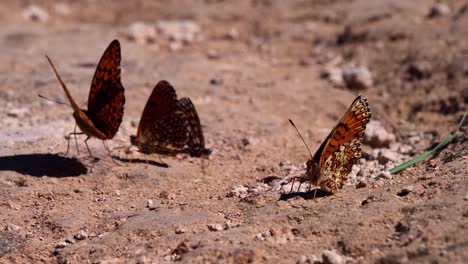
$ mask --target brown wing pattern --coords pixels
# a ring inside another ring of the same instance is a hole
[[[361,143],[359,139],[354,139],[341,145],[325,162],[322,167],[321,171],[321,175],[319,184],[325,191],[333,192],[340,188],[344,185],[346,181],[346,177],[351,170],[352,167],[357,161],[361,156]]]
[[[189,132],[187,128],[189,123],[182,111],[177,110],[171,113],[170,113],[163,118],[156,121],[146,128],[142,130],[139,139],[144,153],[155,153],[173,155],[183,150],[189,139]]]
[[[189,131],[188,150],[195,156],[200,156],[205,149],[205,146],[203,134],[199,117],[195,108],[192,102],[189,98],[186,97],[179,99],[178,104],[179,108],[184,114],[188,121],[189,125],[188,129]]]
[[[121,82],[121,71],[120,67],[121,55],[119,40],[113,40],[104,53],[97,67],[93,78],[88,100],[88,108],[86,112],[89,117],[100,131],[106,135],[107,139],[112,139],[117,132],[122,121],[125,99],[124,92],[124,88]]]
[[[367,100],[359,95],[354,101],[344,116],[327,138],[325,142],[321,147],[322,151],[318,168],[320,175],[319,185],[326,190],[332,192],[342,187],[345,183],[347,174],[351,171],[352,166],[361,156],[361,143],[367,123],[370,121],[371,115]]]
[[[137,138],[141,132],[148,130],[152,128],[156,122],[163,119],[177,109],[177,96],[175,91],[173,87],[166,81],[160,81],[155,87],[152,92],[146,104],[141,117],[138,129]]]
[[[319,169],[329,157],[333,153],[343,144],[352,140],[356,139],[360,142],[363,138],[366,125],[370,120],[371,116],[370,110],[367,101],[364,97],[358,96],[354,101],[343,117],[327,138],[321,154],[319,164]]]
[[[146,105],[141,118],[136,137],[131,137],[132,144],[137,145],[142,152],[147,153],[157,153],[161,154],[174,155],[181,152],[187,152],[194,156],[199,156],[209,154],[209,150],[204,149],[204,140],[199,118],[195,108],[189,97],[178,100],[174,88],[166,81],[160,81],[154,89]]]

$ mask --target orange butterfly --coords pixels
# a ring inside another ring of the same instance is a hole
[[[318,149],[313,157],[306,143],[306,146],[312,159],[307,161],[307,169],[305,175],[299,179],[307,178],[308,181],[315,186],[314,199],[316,195],[318,185],[322,189],[328,192],[333,193],[344,185],[347,175],[351,170],[352,165],[356,163],[361,156],[361,144],[367,123],[370,121],[371,115],[367,100],[363,96],[358,96],[351,105],[345,114]],[[295,127],[299,135],[305,144],[305,142],[293,122],[289,120],[291,124]],[[292,192],[295,178],[293,178],[293,182],[291,188]]]
[[[120,45],[118,40],[113,40],[105,51],[97,66],[92,82],[88,100],[88,109],[86,110],[80,108],[73,99],[65,84],[59,75],[55,67],[50,58],[46,56],[68,99],[73,109],[73,117],[75,118],[76,124],[82,132],[76,134],[76,127],[74,132],[69,134],[69,139],[71,135],[75,135],[75,142],[78,134],[86,134],[85,144],[91,157],[92,155],[87,143],[87,140],[93,137],[103,140],[112,139],[117,132],[122,121],[125,99],[124,92],[124,88],[121,82],[121,71],[120,67],[121,57]],[[67,152],[68,154],[69,141],[68,142]]]
[[[137,135],[130,137],[132,145],[137,146],[140,151],[145,154],[156,153],[166,155],[173,155],[184,152],[196,157],[207,156],[211,153],[211,150],[205,148],[204,138],[199,117],[195,108],[192,102],[189,98],[185,97],[178,100],[175,90],[169,82],[163,80],[156,85],[146,104],[138,126]]]

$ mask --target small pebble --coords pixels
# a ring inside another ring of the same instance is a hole
[[[154,206],[154,202],[151,200],[147,200],[147,202],[146,207],[149,208],[153,208]]]
[[[72,241],[68,239],[65,240],[60,242],[54,247],[57,248],[65,248],[65,247],[73,244],[73,241]]]
[[[183,46],[181,42],[177,41],[171,41],[169,44],[169,48],[171,51],[175,51],[180,50]]]
[[[220,231],[224,230],[224,227],[220,224],[208,224],[207,226],[210,231]]]
[[[157,35],[156,29],[153,25],[149,25],[142,22],[135,22],[130,25],[128,30],[127,35],[129,39],[136,42],[140,44],[150,43],[155,42]]]
[[[380,178],[385,179],[391,179],[393,178],[392,174],[388,171],[387,170],[380,172],[377,176],[380,180]]]
[[[74,235],[74,238],[77,240],[83,240],[88,238],[89,236],[88,232],[86,230],[82,229],[78,231],[78,233]]]
[[[165,199],[174,200],[176,196],[175,195],[175,194],[165,191],[162,191],[159,196],[160,198]]]
[[[407,224],[400,222],[398,222],[395,226],[395,231],[401,233],[405,233],[409,232],[410,228]]]
[[[173,255],[168,255],[163,258],[164,261],[169,261],[167,262],[172,261],[173,261],[177,260],[178,256],[175,254],[171,254]]]
[[[255,236],[255,240],[261,241],[265,240],[265,238],[262,233],[260,233]]]
[[[215,50],[212,49],[208,51],[207,54],[208,59],[213,59],[211,60],[219,59],[220,57],[219,52],[218,52]]]
[[[159,21],[156,28],[172,42],[181,43],[179,44],[186,43],[190,43],[194,41],[197,35],[201,30],[200,26],[192,20],[169,20],[165,21]]]
[[[423,79],[428,78],[431,76],[432,69],[432,65],[427,61],[419,61],[417,62],[412,63],[414,64],[409,65],[406,71],[409,80],[419,80]]]
[[[49,19],[49,15],[47,11],[44,9],[36,5],[30,5],[23,10],[22,14],[25,19],[36,22],[45,22]]]
[[[187,229],[185,227],[177,226],[175,229],[175,234],[182,234],[187,232]]]
[[[308,256],[306,256],[302,255],[297,259],[296,264],[307,264],[322,263],[322,259],[314,255]]]
[[[337,67],[333,66],[328,66],[323,69],[322,70],[320,74],[321,76],[321,78],[329,80],[334,86],[339,87],[344,87],[345,83],[343,77],[343,73],[341,69]]]
[[[402,158],[402,156],[398,153],[389,149],[383,148],[381,149],[374,149],[374,151],[378,153],[377,156],[377,160],[378,160],[380,164],[386,164],[389,162],[397,162],[401,160]]]
[[[374,148],[381,148],[385,147],[387,148],[389,147],[391,143],[395,142],[396,138],[394,134],[388,132],[384,127],[379,121],[371,120],[367,126],[365,135],[364,139],[364,143],[373,147]]]
[[[367,186],[366,182],[365,182],[361,180],[356,184],[356,187],[357,189],[362,188],[368,187]]]
[[[368,68],[364,66],[351,66],[343,69],[343,79],[349,89],[353,89],[362,90],[370,88],[373,84],[373,80],[372,75]]]
[[[248,195],[248,188],[244,186],[236,186],[227,193],[227,197],[231,197],[244,198]]]
[[[30,112],[29,108],[21,107],[17,107],[19,108],[12,108],[7,112],[7,116],[15,118],[22,118],[27,116],[31,113]]]
[[[222,78],[218,76],[214,76],[211,80],[210,78],[210,84],[213,85],[217,85],[215,86],[221,85],[223,84],[223,80]]]
[[[436,17],[449,15],[451,11],[449,6],[447,4],[443,3],[434,3],[431,7],[428,14],[428,17],[432,18]]]
[[[332,251],[328,250],[324,250],[322,254],[323,262],[323,264],[343,264],[346,262],[344,257]]]
[[[414,186],[406,186],[402,188],[397,194],[399,196],[405,196],[412,192],[414,190]]]
[[[232,28],[227,32],[226,36],[228,39],[233,40],[237,39],[239,37],[239,33],[237,29],[236,28]]]
[[[11,223],[9,223],[5,226],[5,230],[8,231],[21,232],[22,230],[22,228],[21,227]]]

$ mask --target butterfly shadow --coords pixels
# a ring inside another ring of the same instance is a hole
[[[75,158],[64,157],[56,154],[18,154],[20,155],[2,156],[0,158],[0,171],[14,171],[24,175],[27,175],[37,177],[47,176],[52,177],[76,177],[87,173],[88,171],[87,167],[81,162]]]
[[[135,163],[140,163],[147,164],[155,166],[164,168],[168,168],[170,166],[166,163],[164,163],[151,160],[141,159],[133,159],[123,158],[116,156],[112,156],[112,158],[121,162],[130,164]]]
[[[302,192],[296,192],[286,193],[282,193],[279,199],[284,201],[297,197],[301,197],[306,200],[312,200],[314,199],[314,195],[315,189],[310,190],[312,191]],[[319,198],[329,196],[333,194],[320,189],[318,189],[316,194],[315,197],[315,198]]]

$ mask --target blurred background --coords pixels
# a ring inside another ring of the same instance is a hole
[[[287,0],[185,0],[133,1],[115,0],[49,1],[1,0],[0,5],[0,202],[0,223],[6,223],[4,232],[0,231],[0,261],[17,262],[127,262],[127,257],[145,263],[183,259],[187,262],[284,262],[311,263],[331,248],[351,262],[401,263],[406,261],[466,263],[466,185],[466,136],[434,159],[397,176],[389,175],[388,169],[424,151],[456,127],[468,104],[468,5],[466,0]],[[100,141],[87,141],[94,154],[102,159],[97,163],[89,162],[83,142],[79,138],[80,154],[73,148],[69,157],[63,157],[67,143],[65,135],[73,131],[75,123],[69,107],[38,98],[37,93],[65,103],[66,98],[44,55],[50,56],[76,101],[85,108],[94,71],[103,52],[113,39],[119,39],[122,50],[122,78],[126,99],[124,119],[117,136],[109,143],[112,148],[129,145],[129,135],[135,134],[143,108],[155,84],[163,78],[173,84],[179,97],[190,97],[196,106],[203,128],[207,147],[213,150],[208,171],[201,173],[198,159],[186,157],[164,158],[169,167],[144,166],[146,157],[134,154],[144,162],[114,167]],[[320,197],[316,202],[299,195],[287,200],[279,200],[289,178],[304,174],[308,153],[287,119],[294,119],[312,151],[316,150],[358,94],[367,97],[373,118],[367,129],[362,159],[349,175],[347,185],[337,196]],[[382,181],[373,180],[379,174]]]

